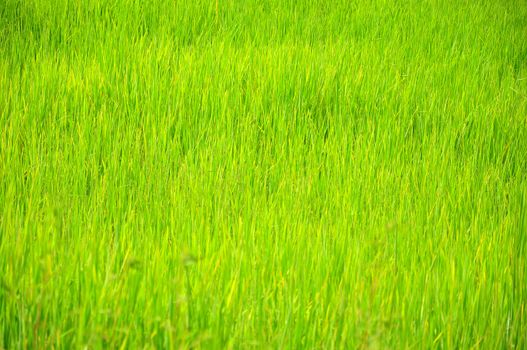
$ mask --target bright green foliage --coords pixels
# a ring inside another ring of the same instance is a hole
[[[0,0],[0,348],[11,348],[347,348],[527,348],[527,2],[521,0],[63,0]]]

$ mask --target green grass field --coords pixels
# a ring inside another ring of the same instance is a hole
[[[527,348],[527,3],[523,0],[206,0],[0,0],[0,349],[122,348],[345,349],[449,348],[522,349]]]

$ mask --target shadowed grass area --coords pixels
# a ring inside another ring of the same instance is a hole
[[[344,1],[232,0],[207,1],[129,0],[3,0],[0,4],[0,267],[0,348],[408,348],[526,348],[527,339],[527,4],[521,1],[373,0]]]

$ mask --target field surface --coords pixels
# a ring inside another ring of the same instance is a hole
[[[0,349],[124,348],[345,349],[449,348],[522,349],[527,348],[527,3],[523,0],[217,0],[0,0]]]

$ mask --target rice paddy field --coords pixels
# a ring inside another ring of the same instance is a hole
[[[0,349],[202,348],[207,349],[400,349],[527,349],[527,3],[523,0],[75,0],[0,0]]]

